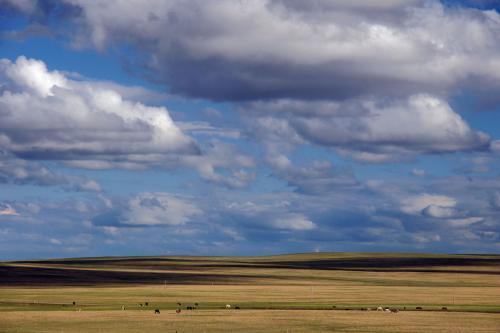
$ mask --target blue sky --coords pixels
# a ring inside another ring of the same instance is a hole
[[[190,254],[195,255],[250,255],[318,251],[390,251],[466,253],[500,252],[500,18],[498,1],[458,1],[390,0],[373,3],[362,1],[308,1],[258,0],[245,2],[225,1],[62,1],[0,0],[0,259],[118,255]]]

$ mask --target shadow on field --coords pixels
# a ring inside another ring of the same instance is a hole
[[[317,269],[344,268],[364,268],[368,269],[379,268],[396,268],[419,267],[448,266],[498,266],[500,269],[500,256],[493,255],[485,258],[470,256],[466,257],[366,257],[322,259],[280,260],[266,260],[265,257],[252,260],[237,260],[239,257],[225,257],[225,259],[216,259],[200,257],[194,258],[137,257],[93,258],[60,259],[25,261],[15,261],[19,263],[46,264],[82,265],[91,266],[113,266],[118,265],[122,266],[141,267],[149,265],[171,268],[187,268],[192,267],[195,269],[202,267],[217,267],[219,268],[230,267],[240,268],[251,267]]]
[[[271,269],[304,269],[327,270],[383,271],[429,272],[487,274],[500,275],[500,256],[494,256],[487,258],[478,258],[470,255],[469,257],[366,257],[330,259],[285,260],[267,260],[263,259],[253,260],[224,260],[199,257],[194,259],[188,258],[177,259],[173,258],[142,258],[138,257],[130,258],[113,258],[99,259],[95,258],[67,259],[39,261],[19,261],[19,263],[46,265],[58,264],[76,267],[131,268],[157,270],[175,270],[194,271],[230,268],[235,269],[256,269],[260,268]]]
[[[104,285],[127,284],[161,284],[165,283],[174,284],[206,284],[211,283],[218,284],[239,282],[243,283],[256,276],[234,275],[199,274],[179,273],[132,272],[105,270],[92,270],[65,268],[53,268],[0,265],[0,286],[59,286],[63,285],[72,286],[81,285],[81,286]]]
[[[119,258],[89,258],[16,262],[24,265],[0,265],[0,285],[80,285],[123,284],[156,284],[160,283],[181,284],[244,284],[256,279],[287,279],[286,270],[281,274],[258,274],[260,269],[307,270],[331,270],[381,272],[422,272],[500,275],[500,256],[480,257],[471,256],[463,257],[368,257],[321,259],[315,259],[312,255],[311,258],[299,260],[266,260],[265,258],[249,259],[235,257],[217,258],[190,257],[182,258],[147,257]],[[239,269],[254,271],[247,275],[235,273]],[[225,269],[230,269],[221,274],[214,274],[216,269],[219,273]],[[126,269],[144,270],[142,271],[126,271]]]
[[[342,270],[369,271],[395,271],[418,272],[470,273],[479,274],[496,274],[500,275],[500,258],[491,259],[477,258],[421,258],[413,257],[398,258],[365,258],[347,259],[327,260],[293,261],[274,262],[272,267],[277,268],[293,268],[297,269]],[[467,267],[482,267],[482,269],[467,269]],[[454,267],[461,267],[461,270],[451,269]],[[489,270],[484,267],[493,268]],[[449,269],[441,268],[439,267],[445,267]]]

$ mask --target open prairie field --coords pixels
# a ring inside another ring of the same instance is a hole
[[[500,332],[500,255],[438,255],[351,253],[320,253],[259,257],[110,257],[8,262],[0,263],[0,332],[241,332]],[[388,308],[399,312],[376,311],[377,307]],[[154,309],[159,309],[161,314],[154,314]]]

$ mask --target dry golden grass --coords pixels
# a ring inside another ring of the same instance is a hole
[[[50,312],[1,312],[0,331],[5,332],[110,332],[179,332],[219,332],[296,332],[373,332],[413,332],[432,333],[488,332],[497,333],[500,327],[500,316],[495,314],[472,313],[412,312],[387,313],[383,312],[348,311],[264,310],[212,310],[176,313],[172,310],[156,315],[149,311],[132,311]]]
[[[429,287],[395,286],[337,285],[221,285],[169,285],[165,286],[101,287],[19,288],[1,288],[0,309],[8,302],[26,303],[33,307],[40,303],[69,304],[76,300],[81,307],[116,309],[123,305],[134,308],[146,301],[164,307],[175,307],[177,302],[185,304],[199,303],[204,307],[221,306],[227,303],[244,305],[248,308],[286,307],[293,307],[293,305],[330,307],[334,305],[339,306],[363,307],[370,306],[391,306],[395,307],[412,306],[435,307],[448,306],[450,310],[455,306],[467,306],[471,307],[496,306],[500,311],[500,287]]]

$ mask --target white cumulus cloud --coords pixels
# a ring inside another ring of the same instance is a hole
[[[79,15],[68,16],[79,28],[72,41],[77,45],[91,45],[100,49],[126,41],[144,50],[147,67],[154,71],[156,80],[163,81],[175,91],[199,97],[230,100],[242,100],[272,97],[319,98],[343,98],[364,95],[395,95],[435,91],[445,94],[463,86],[477,89],[477,82],[488,82],[491,88],[500,86],[500,16],[497,12],[443,5],[439,0],[363,1],[326,1],[322,0],[302,1],[266,0],[246,1],[218,0],[163,1],[157,0],[116,2],[104,1],[66,0],[61,2],[80,9]]]
[[[6,204],[0,204],[0,215],[16,216],[20,214],[13,208],[10,205]]]
[[[272,226],[278,229],[303,230],[313,230],[317,226],[311,221],[301,214],[290,214],[276,219],[271,222]]]
[[[0,147],[26,159],[51,159],[72,161],[79,160],[92,160],[126,162],[140,164],[164,160],[171,154],[198,154],[198,149],[194,141],[183,133],[172,120],[167,109],[163,107],[154,107],[127,100],[117,91],[110,89],[104,89],[102,84],[96,85],[91,81],[69,79],[62,72],[48,70],[42,61],[21,56],[14,62],[4,59],[0,61],[0,75],[5,81],[0,87],[0,121],[2,125],[0,132]]]
[[[128,208],[125,210],[122,223],[132,225],[145,225],[149,226],[160,225],[182,225],[186,223],[196,216],[200,215],[203,212],[191,202],[189,200],[166,193],[160,192],[156,192],[152,193],[146,192],[137,195],[128,202]]]
[[[444,195],[432,194],[425,193],[413,196],[403,199],[401,203],[401,210],[406,213],[411,214],[418,214],[422,213],[426,209],[430,209],[430,213],[435,215],[435,217],[439,217],[439,215],[445,215],[449,216],[451,211],[457,204],[457,200],[451,197]]]
[[[482,132],[473,130],[460,115],[453,110],[447,102],[435,96],[424,94],[416,94],[407,99],[381,100],[370,98],[340,103],[334,102],[282,101],[248,103],[242,111],[259,115],[255,124],[263,134],[259,135],[268,142],[278,141],[280,137],[282,141],[300,143],[299,137],[304,141],[337,149],[341,153],[355,159],[370,162],[382,162],[416,154],[453,152],[489,149],[490,139],[488,135]]]

